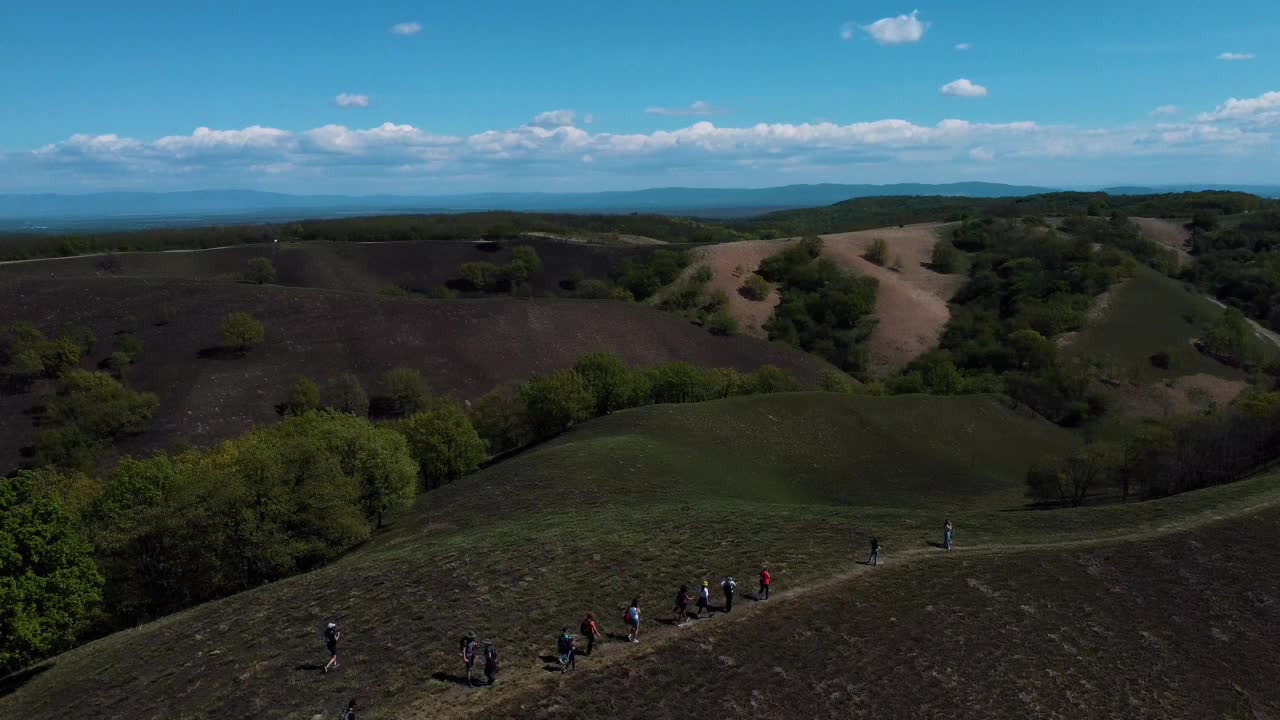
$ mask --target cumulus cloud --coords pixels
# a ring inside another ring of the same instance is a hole
[[[965,78],[959,78],[940,87],[939,92],[945,95],[963,97],[985,97],[988,93],[987,88],[981,85],[976,84]]]
[[[1253,59],[1255,55],[1251,53],[1224,52],[1216,56],[1216,59],[1228,61],[1240,61]]]
[[[1257,97],[1241,99],[1231,98],[1216,107],[1214,111],[1199,114],[1196,121],[1203,122],[1225,121],[1258,126],[1280,126],[1280,91],[1269,91]]]
[[[727,112],[727,110],[713,106],[705,101],[700,100],[694,102],[687,107],[680,108],[658,107],[650,107],[645,110],[647,114],[667,116],[705,116]]]
[[[546,127],[565,126],[573,125],[575,120],[575,111],[571,109],[558,109],[539,113],[533,117],[529,124]]]
[[[359,94],[341,93],[335,97],[334,103],[340,107],[354,107],[367,108],[369,105],[369,99],[367,95],[363,94]]]
[[[390,31],[394,34],[407,36],[417,34],[422,30],[422,26],[418,22],[412,21],[398,23],[390,27]]]
[[[901,15],[883,18],[860,28],[882,45],[913,43],[920,41],[929,25],[920,21],[918,17],[918,10],[913,10],[910,15]]]
[[[1153,117],[1167,116],[1177,114],[1178,110],[1179,110],[1177,106],[1169,104],[1156,107],[1148,114]]]
[[[958,43],[954,46],[954,50],[961,51],[965,51],[971,49],[971,44],[966,42]]]
[[[995,160],[995,155],[994,151],[986,147],[979,146],[971,148],[968,152],[969,157],[972,159],[983,162],[989,162]]]

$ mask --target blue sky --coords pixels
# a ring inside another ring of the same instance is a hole
[[[6,0],[0,44],[0,192],[252,188],[292,192],[392,193],[619,189],[654,186],[757,186],[803,182],[998,181],[1058,185],[1188,182],[1280,183],[1280,52],[1274,51],[1280,6],[1275,0],[1206,3],[1187,0],[1049,3],[1002,0],[924,3],[689,0],[632,4],[571,2],[320,2]]]

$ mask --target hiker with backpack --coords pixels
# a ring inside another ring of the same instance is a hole
[[[757,600],[767,600],[769,596],[771,577],[767,567],[763,567],[759,575],[760,588],[757,596]]]
[[[484,674],[486,678],[487,685],[492,686],[496,680],[496,675],[498,668],[498,658],[495,646],[491,640],[485,639],[483,643]]]
[[[477,647],[477,635],[474,631],[470,631],[459,640],[460,656],[463,661],[466,668],[468,686],[475,687],[472,677],[472,673]]]
[[[559,660],[562,667],[562,673],[566,673],[570,670],[576,670],[574,638],[569,632],[568,626],[562,628],[561,634],[557,640],[557,649],[559,656]]]
[[[326,648],[330,656],[329,660],[323,668],[322,672],[326,673],[331,669],[337,669],[338,665],[337,648],[338,642],[341,638],[342,634],[336,622],[328,622],[324,631],[323,637]]]
[[[944,523],[944,531],[943,550],[950,550],[952,543],[952,532],[953,530],[951,521],[947,518]]]
[[[689,618],[688,613],[688,606],[692,599],[688,592],[688,585],[682,585],[677,594],[675,600],[675,605],[673,609],[675,613],[675,623],[678,625],[687,622]]]
[[[866,564],[873,566],[878,565],[880,550],[880,540],[876,537],[872,537],[870,540],[870,545],[871,549],[869,557]]]
[[[697,610],[696,617],[701,619],[704,608],[709,616],[711,612],[709,601],[709,583],[704,580],[702,584],[697,602]]]
[[[352,698],[345,709],[341,713],[338,720],[357,720],[356,710],[357,706],[357,699]]]
[[[580,624],[580,632],[582,636],[586,638],[587,644],[585,654],[592,655],[595,641],[601,635],[593,613],[588,612]]]
[[[725,599],[725,603],[724,612],[731,612],[733,603],[734,596],[736,591],[736,583],[731,576],[728,576],[722,581],[721,586]]]
[[[639,643],[638,636],[640,625],[640,611],[638,597],[631,602],[631,603],[624,617],[624,621],[630,628],[628,636],[629,641],[635,643]]]

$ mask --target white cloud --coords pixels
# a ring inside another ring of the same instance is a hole
[[[995,155],[994,151],[986,147],[979,146],[971,148],[968,152],[969,157],[972,159],[983,162],[989,162],[995,160]]]
[[[929,24],[918,20],[918,10],[913,10],[911,14],[883,18],[861,28],[875,39],[879,43],[883,45],[911,43],[918,42],[923,36]]]
[[[961,51],[965,51],[971,49],[971,44],[966,42],[958,43],[954,46],[954,50]]]
[[[1214,111],[1197,115],[1197,121],[1202,122],[1228,121],[1253,126],[1280,126],[1280,91],[1269,91],[1257,97],[1243,99],[1231,98],[1216,107]]]
[[[1256,56],[1252,53],[1223,52],[1216,56],[1216,59],[1228,61],[1239,61],[1252,59]]]
[[[683,108],[653,107],[646,108],[645,112],[648,114],[668,116],[704,116],[723,113],[728,111],[725,109],[716,107],[704,101],[701,100],[693,102],[690,106]]]
[[[1167,104],[1156,107],[1148,114],[1153,117],[1168,116],[1173,115],[1178,113],[1179,109],[1176,105]]]
[[[369,105],[369,99],[367,95],[363,94],[359,94],[341,93],[335,97],[334,103],[340,107],[354,107],[367,108]]]
[[[840,29],[840,35],[841,39],[847,41],[852,39],[854,35],[855,27],[854,23],[850,22],[845,22]]]
[[[575,111],[571,109],[558,109],[539,113],[533,117],[529,124],[546,127],[565,126],[573,125],[575,120]]]
[[[413,35],[418,33],[422,30],[422,26],[418,22],[412,21],[407,22],[402,22],[391,26],[390,30],[393,34],[404,35]]]
[[[962,97],[985,97],[988,93],[987,88],[981,85],[976,84],[965,78],[960,78],[944,85],[939,89],[940,93],[946,95]]]

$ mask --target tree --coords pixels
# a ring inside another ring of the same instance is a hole
[[[470,262],[459,265],[458,271],[462,278],[476,291],[488,291],[496,289],[497,284],[503,275],[503,270],[493,263],[487,262]]]
[[[263,342],[265,335],[264,325],[247,312],[231,312],[220,322],[219,331],[226,346],[238,352],[243,353],[257,346]]]
[[[773,286],[763,277],[758,274],[753,273],[746,280],[740,289],[740,293],[749,300],[756,301],[764,301],[769,297],[773,290]]]
[[[292,386],[288,397],[282,406],[283,414],[292,415],[301,415],[307,412],[319,409],[320,405],[319,391],[314,382],[305,377],[299,377]]]
[[[714,335],[727,336],[737,335],[739,328],[738,320],[725,308],[718,308],[709,316],[706,322],[707,329]]]
[[[81,351],[81,356],[87,356],[91,355],[96,346],[97,341],[97,337],[93,330],[87,326],[77,326],[67,333],[66,337],[70,339],[77,344]]]
[[[111,354],[106,360],[106,367],[111,374],[119,380],[124,381],[128,371],[132,363],[130,356],[124,352],[116,351]]]
[[[438,487],[476,469],[486,458],[486,446],[462,409],[455,402],[442,402],[430,410],[413,414],[398,423],[397,428],[407,441],[410,452],[417,461],[424,482],[428,488]]]
[[[1039,461],[1028,471],[1027,480],[1028,488],[1033,497],[1043,501],[1056,500],[1067,503],[1074,507],[1080,506],[1091,492],[1108,479],[1117,463],[1112,450],[1092,445],[1063,458],[1046,458]]]
[[[136,363],[137,359],[141,354],[144,347],[144,343],[136,334],[130,333],[126,333],[116,337],[114,345],[114,351],[122,353],[127,356],[130,364]]]
[[[499,385],[473,403],[471,410],[471,421],[478,434],[489,443],[489,451],[495,455],[527,444],[533,440],[533,434],[528,422],[527,413],[523,398],[518,390],[509,385]]]
[[[367,417],[369,410],[369,398],[358,378],[350,373],[344,373],[331,382],[327,394],[329,398],[327,406],[340,412],[354,415],[358,417]]]
[[[586,384],[593,397],[593,415],[604,415],[633,405],[633,388],[631,380],[632,373],[618,356],[611,353],[599,352],[581,355],[573,368]]]
[[[1008,344],[1013,350],[1017,367],[1024,370],[1037,371],[1051,367],[1056,363],[1058,348],[1056,344],[1035,330],[1025,329],[1011,333],[1008,338]]]
[[[41,429],[36,438],[36,463],[89,469],[101,445],[116,438],[139,433],[158,408],[158,400],[154,394],[134,392],[106,373],[74,369],[65,375],[56,392],[47,403]]]
[[[524,401],[529,421],[537,437],[551,437],[578,423],[590,418],[595,406],[595,398],[583,377],[574,370],[557,370],[549,374],[532,378],[521,387],[520,393]]]
[[[1246,345],[1249,332],[1247,321],[1243,313],[1235,308],[1227,308],[1214,324],[1206,331],[1203,346],[1209,354],[1229,364],[1236,366],[1243,364],[1246,358]]]
[[[881,266],[886,264],[888,257],[888,242],[882,238],[875,238],[862,257],[872,263]]]
[[[277,278],[277,272],[271,260],[265,257],[255,257],[248,260],[246,276],[247,281],[258,284],[275,283]]]
[[[102,578],[96,569],[91,548],[74,530],[74,519],[62,509],[55,497],[39,490],[34,474],[20,471],[17,477],[0,481],[0,672],[13,671],[63,648],[73,640],[77,631],[101,599]]]
[[[81,357],[81,350],[75,341],[69,338],[64,337],[44,343],[41,354],[41,363],[44,374],[51,378],[58,378],[79,364]]]
[[[506,267],[506,275],[514,288],[518,287],[527,282],[529,278],[541,271],[542,267],[542,262],[535,249],[531,246],[517,246],[512,249],[512,259]]]
[[[818,380],[820,389],[827,392],[844,393],[852,393],[857,384],[853,378],[842,372],[833,368],[829,368],[819,373]]]
[[[653,402],[658,403],[677,403],[698,402],[707,399],[708,389],[702,370],[687,362],[677,361],[657,365],[648,369],[647,374],[652,382]]]
[[[958,272],[960,263],[960,254],[948,238],[939,238],[933,247],[931,259],[931,269],[937,272],[949,274]]]
[[[402,367],[392,369],[383,375],[382,382],[392,413],[403,416],[426,410],[431,404],[430,392],[426,381],[420,372],[411,368]]]

